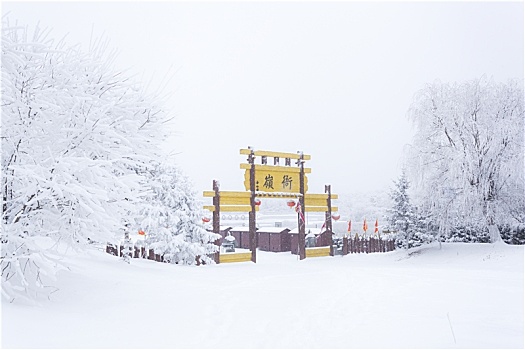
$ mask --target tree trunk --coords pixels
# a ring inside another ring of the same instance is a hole
[[[498,225],[493,224],[488,226],[489,234],[491,243],[502,243],[503,241],[501,237],[500,232],[497,226]]]
[[[483,213],[486,219],[487,224],[489,233],[490,243],[496,243],[503,242],[501,237],[500,232],[495,222],[494,208],[493,210],[494,205],[493,201],[485,201],[483,208]]]

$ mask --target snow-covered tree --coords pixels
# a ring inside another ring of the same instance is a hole
[[[418,93],[409,113],[418,128],[409,158],[409,173],[416,192],[415,201],[422,210],[431,214],[431,222],[438,227],[443,236],[450,236],[450,232],[459,226],[475,228],[481,236],[487,231],[491,242],[501,240],[497,225],[520,223],[524,221],[525,199],[523,152],[524,126],[523,82],[511,81],[505,84],[483,78],[459,84],[446,84],[437,82],[426,87]]]
[[[46,288],[59,268],[59,248],[64,244],[70,247],[86,245],[90,241],[115,241],[115,236],[122,234],[123,224],[137,211],[141,190],[141,177],[137,169],[145,168],[152,159],[159,158],[158,145],[165,136],[161,123],[167,117],[157,103],[156,97],[148,95],[121,72],[114,69],[106,51],[107,45],[98,41],[85,53],[78,47],[69,47],[62,41],[57,43],[47,38],[48,32],[36,28],[32,34],[26,27],[8,25],[8,18],[4,17],[2,24],[2,55],[1,60],[2,82],[2,119],[1,123],[2,165],[2,195],[3,203],[0,264],[2,277],[2,295],[10,300],[17,295],[33,296],[53,288]]]
[[[204,211],[201,204],[197,200],[196,195],[188,178],[178,169],[173,166],[165,164],[159,164],[147,170],[147,177],[145,185],[150,189],[144,197],[145,204],[140,216],[139,225],[146,233],[146,243],[154,247],[156,253],[164,255],[164,260],[171,263],[196,264],[198,259],[200,263],[213,263],[208,255],[218,251],[218,247],[212,243],[218,238],[216,234],[206,231],[202,222]]]
[[[422,216],[418,214],[410,202],[408,191],[409,187],[409,183],[406,176],[405,169],[394,184],[394,187],[391,191],[390,196],[393,203],[392,209],[388,210],[390,211],[389,222],[390,228],[397,232],[396,237],[396,245],[407,249],[419,246],[424,243],[432,242],[433,236],[426,231],[425,222]]]

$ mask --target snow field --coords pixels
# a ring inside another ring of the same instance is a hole
[[[422,246],[418,249],[379,254],[357,254],[345,256],[313,258],[301,261],[289,253],[258,252],[258,263],[234,263],[200,267],[174,266],[146,260],[133,259],[131,265],[126,265],[116,258],[96,251],[70,259],[71,271],[63,271],[59,276],[59,291],[52,295],[52,301],[43,301],[37,306],[4,303],[2,313],[2,347],[15,348],[321,348],[524,348],[524,308],[523,247],[500,244],[455,244]]]

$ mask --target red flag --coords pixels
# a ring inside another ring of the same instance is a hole
[[[347,230],[350,234],[351,230],[351,220],[349,220],[348,223],[348,228]]]
[[[365,217],[363,225],[363,229],[365,232],[365,234],[368,228],[368,226],[366,222],[366,218]]]
[[[378,219],[376,219],[375,224],[375,228],[374,233],[378,233]]]
[[[304,214],[303,214],[301,209],[302,207],[300,203],[300,202],[299,200],[296,206],[296,209],[295,209],[303,223],[305,223],[305,219]]]
[[[326,221],[325,221],[322,226],[321,229],[320,233],[322,233],[324,228],[325,228],[326,224]]]

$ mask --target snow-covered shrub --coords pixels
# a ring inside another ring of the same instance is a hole
[[[503,241],[508,244],[517,245],[521,245],[525,244],[525,224],[518,224],[513,226],[506,224],[499,227]]]
[[[421,246],[421,245],[431,243],[436,238],[432,234],[424,233],[425,232],[414,231],[409,237],[405,236],[397,235],[396,238],[396,247],[400,248],[404,248],[406,247],[411,248]],[[405,244],[405,240],[409,240],[406,242]]]
[[[469,225],[467,226],[463,225],[459,225],[454,227],[440,237],[441,242],[453,242],[476,243],[486,243],[490,242],[490,238],[487,226],[480,225],[476,226]]]
[[[164,260],[171,263],[196,264],[198,259],[202,263],[209,264],[213,262],[207,255],[218,251],[218,247],[212,243],[217,239],[217,235],[206,230],[202,221],[204,214],[201,204],[197,202],[196,195],[188,178],[178,169],[173,166],[165,164],[158,164],[148,170],[145,185],[149,188],[144,197],[144,204],[138,225],[146,232],[146,242],[154,249],[156,253],[164,256]]]

